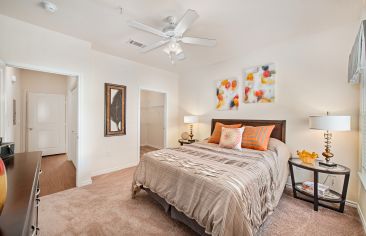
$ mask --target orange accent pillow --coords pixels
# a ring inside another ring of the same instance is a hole
[[[219,144],[221,136],[222,129],[223,127],[228,128],[239,128],[243,125],[241,124],[225,125],[219,122],[217,122],[216,121],[214,130],[209,140],[207,141],[210,143],[214,143]]]
[[[242,146],[244,148],[254,149],[257,150],[266,151],[268,147],[270,136],[275,126],[276,125],[272,125],[268,126],[259,126],[255,127],[249,126],[245,126],[244,133],[243,131]]]

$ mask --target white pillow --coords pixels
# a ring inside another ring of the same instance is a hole
[[[238,128],[227,128],[223,127],[222,130],[219,145],[219,147],[223,147],[224,148],[241,150],[242,134],[243,136],[244,127]]]

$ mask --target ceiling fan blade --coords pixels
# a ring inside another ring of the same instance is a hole
[[[148,46],[145,46],[141,51],[142,53],[146,53],[150,51],[160,47],[169,42],[169,39],[165,40],[162,40],[152,44]]]
[[[127,21],[127,23],[128,25],[137,29],[151,33],[162,37],[167,38],[167,34],[166,36],[165,33],[161,31],[149,26],[136,21],[130,20],[132,21]]]
[[[216,45],[216,40],[214,39],[199,38],[191,37],[184,37],[180,40],[184,43],[190,44],[194,44],[203,46],[207,46],[211,47]]]
[[[199,16],[196,11],[189,9],[188,9],[183,16],[176,25],[175,30],[174,30],[176,35],[179,36],[183,35],[183,34],[193,23]]]

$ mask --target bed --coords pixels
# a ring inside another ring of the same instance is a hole
[[[146,153],[140,162],[136,169],[132,186],[132,198],[142,189],[146,191],[163,206],[164,210],[173,218],[182,222],[201,235],[255,235],[263,223],[277,205],[286,183],[288,175],[288,169],[287,162],[291,155],[285,143],[286,120],[248,120],[212,119],[211,134],[217,122],[228,124],[236,124],[240,123],[246,126],[252,126],[275,125],[271,137],[267,151],[258,151],[250,149],[235,150],[221,148],[217,145],[204,141],[176,148],[164,149]]]

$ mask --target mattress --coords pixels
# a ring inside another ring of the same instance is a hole
[[[136,169],[133,182],[133,195],[141,188],[148,189],[172,206],[178,212],[183,214],[203,228],[206,234],[219,235],[255,235],[258,230],[265,220],[273,211],[277,205],[283,191],[288,175],[287,161],[291,155],[286,145],[280,141],[272,138],[269,144],[269,151],[259,151],[248,149],[236,150],[220,148],[217,144],[212,144],[205,141],[177,148],[163,149],[145,154]]]

